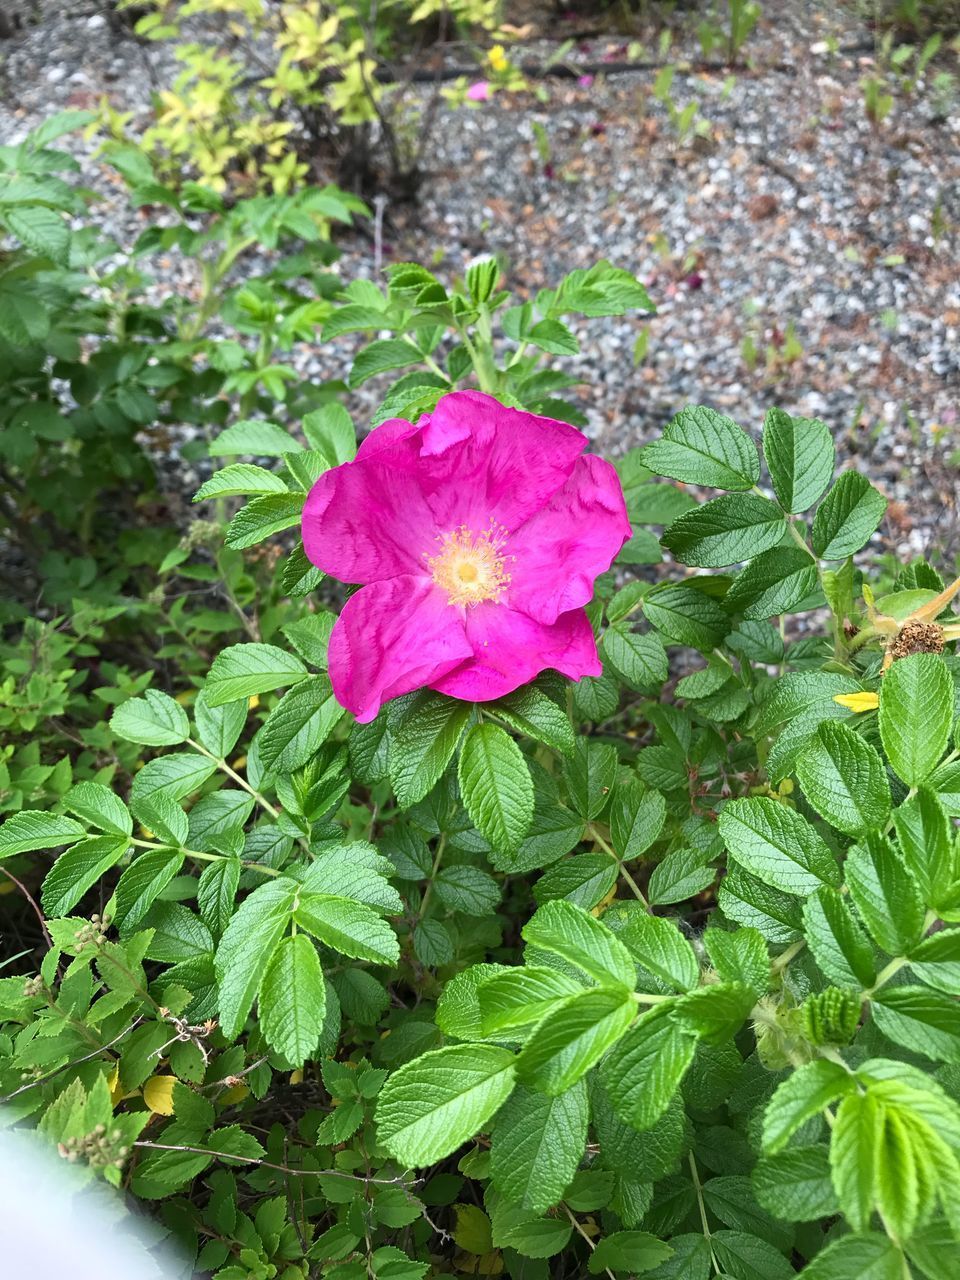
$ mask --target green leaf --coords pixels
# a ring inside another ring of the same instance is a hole
[[[837,890],[823,886],[819,891],[808,898],[803,907],[804,933],[808,944],[820,968],[829,979],[843,987],[864,988],[871,986],[876,977],[873,949],[845,900]]]
[[[960,1063],[960,1006],[955,999],[937,991],[906,987],[880,989],[871,998],[871,1012],[878,1028],[895,1043],[938,1062]]]
[[[282,627],[283,634],[308,664],[322,671],[327,669],[329,640],[336,618],[330,613],[307,614],[307,615]]]
[[[770,979],[770,965],[766,941],[758,930],[747,927],[731,932],[715,927],[709,927],[702,936],[708,954],[721,980],[725,982],[742,984],[749,987],[758,995],[766,992]]]
[[[322,454],[328,467],[332,468],[352,460],[357,450],[355,429],[346,408],[338,401],[331,402],[305,415],[303,422],[303,431],[311,448]]]
[[[425,1054],[403,1066],[387,1079],[378,1097],[376,1111],[378,1142],[405,1167],[420,1167],[441,1160],[482,1130],[511,1093],[514,1082],[514,1054],[496,1046],[466,1044],[445,1047]]]
[[[36,254],[46,257],[63,266],[67,264],[71,237],[69,228],[61,212],[40,205],[25,205],[6,208],[3,213],[3,218],[10,233]]]
[[[842,1099],[836,1114],[830,1145],[830,1163],[833,1183],[841,1209],[854,1231],[860,1233],[868,1228],[873,1206],[875,1182],[877,1178],[879,1153],[878,1144],[884,1125],[884,1116],[878,1102],[870,1092],[863,1093],[853,1092]]]
[[[558,1008],[572,995],[578,994],[582,989],[580,984],[559,970],[528,964],[521,967],[505,968],[482,980],[477,990],[477,1002],[479,1013],[476,1035],[495,1036],[502,1032],[528,1030]]]
[[[391,782],[401,808],[407,809],[421,800],[434,788],[450,761],[470,716],[470,704],[423,689],[412,699],[401,723],[392,734],[389,745],[389,766]]]
[[[546,871],[533,887],[534,897],[538,905],[557,899],[566,898],[578,906],[590,910],[610,894],[617,882],[619,873],[616,861],[605,854],[581,854],[572,858],[562,860]]]
[[[246,722],[248,708],[242,701],[226,704],[220,707],[209,707],[205,690],[201,690],[194,705],[194,718],[200,743],[218,759],[225,759],[235,746]]]
[[[649,789],[636,779],[631,779],[615,788],[610,810],[610,824],[613,847],[622,861],[629,862],[643,855],[660,835],[666,819],[666,804],[664,798],[659,792]]]
[[[650,632],[642,634],[632,630],[630,623],[626,621],[609,626],[604,633],[601,645],[602,657],[631,689],[642,692],[658,689],[666,682],[668,675],[668,661],[663,643],[658,634]]]
[[[763,450],[777,499],[786,512],[796,514],[805,512],[822,496],[832,476],[835,462],[835,448],[829,428],[819,419],[792,417],[780,408],[771,408],[766,412],[763,434]]]
[[[886,1235],[870,1234],[855,1236],[849,1235],[834,1240],[818,1253],[802,1272],[802,1280],[901,1280],[904,1275],[902,1254]]]
[[[305,765],[327,739],[344,714],[344,709],[335,699],[329,679],[325,674],[303,679],[286,693],[267,718],[257,735],[260,763],[269,771],[291,772]]]
[[[737,575],[725,598],[725,603],[732,612],[741,612],[746,620],[760,620],[789,612],[809,597],[817,588],[818,579],[816,563],[804,549],[796,546],[778,546],[758,556]]]
[[[512,728],[567,755],[573,751],[575,740],[573,729],[567,714],[555,701],[532,684],[521,687],[490,705],[491,712],[506,720]]]
[[[529,829],[534,809],[534,791],[526,761],[517,745],[503,729],[489,721],[473,726],[467,735],[460,754],[458,775],[464,803],[473,823],[495,849],[506,854],[515,854]]]
[[[378,373],[416,363],[421,363],[423,359],[421,352],[410,343],[403,339],[382,339],[372,343],[360,351],[353,363],[349,378],[349,385],[353,390]]]
[[[132,818],[126,805],[112,790],[102,784],[90,781],[76,783],[68,792],[63,801],[66,808],[95,827],[105,832],[123,837],[131,835],[132,829]]]
[[[294,915],[298,925],[329,947],[345,955],[374,963],[395,964],[399,956],[399,945],[393,929],[369,906],[346,897],[300,891]]]
[[[890,788],[883,762],[878,752],[855,731],[844,723],[824,720],[818,727],[809,745],[797,758],[795,768],[798,779],[810,803],[830,823],[840,831],[854,836],[878,829],[885,825],[891,810]]]
[[[636,1230],[621,1230],[605,1236],[599,1240],[589,1260],[588,1270],[591,1275],[601,1275],[606,1270],[628,1272],[632,1275],[648,1272],[672,1256],[674,1248],[647,1232]]]
[[[753,1187],[759,1203],[771,1213],[782,1219],[804,1222],[835,1216],[839,1208],[831,1177],[829,1149],[825,1143],[790,1147],[775,1154],[762,1156],[752,1171]]]
[[[673,919],[652,916],[645,913],[636,913],[630,917],[619,935],[639,964],[668,987],[681,992],[688,991],[697,985],[699,978],[699,965],[693,949]]]
[[[861,550],[878,526],[886,510],[887,501],[858,470],[849,470],[842,473],[817,510],[812,527],[812,544],[815,552],[821,559],[838,560]]]
[[[218,707],[227,703],[274,690],[298,682],[306,677],[308,671],[298,657],[270,644],[246,643],[230,646],[220,651],[215,658],[208,675],[205,693],[208,706]]]
[[[732,493],[721,496],[679,516],[667,529],[660,541],[681,563],[699,567],[723,567],[740,563],[771,549],[779,544],[786,533],[786,523],[780,509],[765,498],[749,494]]]
[[[194,502],[220,497],[247,496],[285,495],[288,491],[285,482],[275,473],[252,464],[237,463],[229,466],[217,472],[207,480],[193,497]]]
[[[920,653],[895,661],[882,681],[880,689],[879,724],[883,746],[891,765],[901,779],[911,787],[919,786],[931,773],[946,749],[954,714],[954,695],[953,682],[945,663],[939,655]]]
[[[305,934],[283,937],[272,954],[264,972],[258,995],[258,1005],[260,1026],[269,1045],[294,1066],[299,1066],[316,1051],[323,1025],[326,1002],[325,985],[315,945]]]
[[[166,886],[178,873],[184,861],[184,853],[169,849],[148,850],[135,859],[120,877],[115,892],[115,920],[124,934],[131,932],[140,923],[152,904]]]
[[[839,888],[841,877],[835,857],[818,833],[800,814],[770,797],[752,797],[730,801],[724,806],[719,818],[720,833],[733,860],[762,881],[786,892],[803,896],[815,892],[823,883]]]
[[[845,865],[845,874],[851,897],[872,937],[881,948],[892,955],[905,955],[919,940],[923,932],[924,906],[917,884],[889,842],[873,839],[865,846],[857,846],[849,851]]]
[[[113,732],[128,741],[153,746],[179,745],[189,737],[189,722],[186,712],[173,698],[156,690],[147,689],[143,697],[129,699],[118,706],[110,719],[110,726]]]
[[[124,854],[130,844],[126,837],[110,834],[82,839],[59,857],[44,879],[41,902],[46,916],[55,918],[67,915],[86,893]]]
[[[221,433],[209,447],[210,456],[215,457],[245,454],[266,457],[281,457],[286,454],[300,452],[303,446],[284,429],[270,422],[255,420],[244,420],[234,424]]]
[[[716,872],[712,866],[706,865],[707,857],[704,851],[690,848],[680,848],[671,852],[654,868],[648,883],[648,901],[656,906],[686,901],[706,889],[715,880]]]
[[[225,536],[226,545],[236,550],[250,547],[283,530],[301,523],[304,501],[304,493],[272,493],[252,499],[231,520]]]
[[[660,439],[645,446],[639,453],[644,466],[657,474],[693,484],[729,490],[747,490],[757,483],[760,472],[759,457],[754,443],[734,421],[705,406],[682,409],[666,427]]]
[[[162,791],[169,800],[178,801],[197,791],[217,768],[215,761],[191,751],[165,755],[150,761],[135,775],[131,791],[131,805],[135,810],[136,802],[153,796]]]
[[[666,1111],[693,1059],[696,1048],[696,1037],[673,1021],[668,1007],[659,1006],[642,1015],[606,1058],[601,1069],[603,1082],[615,1111],[635,1130],[643,1131],[651,1128]]]
[[[771,943],[782,945],[795,941],[801,933],[801,905],[795,897],[770,886],[733,863],[729,868],[720,885],[718,899],[721,909],[728,918],[748,927],[754,927]]]
[[[490,1152],[490,1167],[492,1183],[511,1203],[536,1213],[543,1213],[558,1202],[573,1179],[583,1155],[587,1136],[588,1104],[585,1082],[581,1081],[555,1098],[518,1086],[498,1114],[494,1127]]]
[[[757,1236],[776,1248],[787,1251],[792,1248],[794,1236],[793,1228],[775,1220],[758,1202],[749,1178],[741,1175],[711,1177],[703,1186],[702,1193],[706,1206],[725,1226]]]
[[[241,1031],[274,949],[287,928],[300,886],[285,877],[277,877],[260,886],[243,901],[233,915],[220,941],[215,958],[215,969],[219,990],[219,1014],[221,1029],[228,1040],[234,1039]]]
[[[774,1154],[783,1149],[794,1132],[808,1120],[840,1098],[857,1091],[855,1077],[842,1064],[821,1058],[797,1068],[778,1087],[767,1105],[763,1120],[762,1140],[765,1153]]]
[[[517,1075],[525,1083],[551,1096],[561,1094],[577,1082],[624,1034],[636,1015],[636,1006],[629,992],[591,989],[570,997],[539,1024],[533,1037],[519,1055],[516,1064]]]
[[[602,984],[618,984],[632,991],[635,983],[635,966],[629,951],[608,927],[587,912],[564,900],[557,900],[540,907],[522,929],[522,936],[528,946],[556,955]]]
[[[752,989],[740,983],[710,983],[679,998],[673,1007],[676,1020],[696,1033],[709,1043],[718,1044],[728,1040],[737,1033],[748,1017],[756,999]]]
[[[713,1251],[724,1273],[739,1280],[793,1280],[796,1274],[792,1266],[777,1249],[765,1241],[744,1232],[720,1230],[712,1233],[710,1238]]]
[[[465,865],[443,867],[433,882],[435,894],[441,903],[450,910],[473,916],[482,917],[493,913],[500,901],[501,895],[500,885],[488,873],[476,867]]]
[[[309,561],[304,550],[302,542],[298,543],[283,565],[280,578],[281,591],[292,598],[301,598],[313,591],[324,577],[323,572]]]
[[[618,769],[617,753],[612,744],[593,741],[581,736],[577,740],[572,756],[562,762],[571,804],[584,819],[591,820],[598,817],[608,804],[610,793],[614,785]]]
[[[727,634],[729,627],[727,615],[719,603],[704,592],[686,584],[672,584],[656,588],[644,597],[644,612],[649,621],[667,641],[709,653],[720,644]]]
[[[960,996],[960,928],[945,928],[920,941],[910,952],[910,969],[924,983],[948,994]]]
[[[540,349],[554,355],[575,355],[579,353],[580,348],[576,338],[566,325],[556,320],[542,320],[533,326],[527,336],[527,340]]]
[[[906,801],[893,811],[893,820],[904,861],[918,882],[925,902],[937,908],[953,898],[956,883],[960,878],[960,865],[948,816],[937,795],[925,787],[921,787],[916,796]]]

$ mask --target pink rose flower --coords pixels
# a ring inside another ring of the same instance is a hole
[[[470,85],[466,93],[466,98],[471,101],[482,102],[489,100],[491,94],[489,81],[479,81]]]
[[[567,424],[507,407],[479,391],[446,394],[417,424],[394,418],[369,433],[354,459],[323,474],[312,487],[305,504],[302,532],[306,554],[315,565],[343,582],[364,584],[346,603],[329,639],[329,672],[336,698],[362,722],[373,720],[384,702],[424,686],[469,702],[500,698],[550,667],[575,680],[602,672],[585,607],[592,597],[594,579],[608,568],[631,533],[619,478],[611,464],[584,452],[587,437]]]

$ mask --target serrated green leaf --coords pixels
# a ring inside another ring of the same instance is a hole
[[[284,877],[278,877],[260,886],[243,901],[233,915],[220,941],[215,958],[215,967],[219,990],[219,1013],[221,1029],[228,1040],[234,1039],[242,1028],[275,947],[286,930],[299,887],[295,882]]]
[[[194,502],[208,500],[216,497],[281,495],[287,493],[287,487],[283,480],[275,473],[252,464],[239,463],[230,465],[215,473],[201,487],[193,497]]]
[[[660,541],[680,563],[698,567],[725,567],[743,562],[777,546],[786,533],[786,522],[779,508],[764,498],[750,494],[730,493],[717,498],[679,516],[666,530]]]
[[[842,473],[817,510],[812,527],[812,542],[815,553],[822,559],[839,560],[860,550],[867,542],[878,526],[886,510],[887,501],[858,470],[849,470]]]
[[[889,784],[883,762],[878,752],[854,730],[841,722],[825,721],[819,725],[808,746],[797,757],[795,768],[799,782],[812,806],[838,830],[850,835],[859,835],[884,827],[890,813],[891,801]]]
[[[871,998],[871,1012],[878,1028],[895,1043],[938,1062],[960,1063],[960,1006],[955,999],[934,990],[906,987],[880,989]]]
[[[98,829],[122,837],[131,835],[132,830],[132,819],[126,804],[110,789],[102,784],[90,781],[82,781],[70,788],[63,801],[66,808]]]
[[[640,633],[633,630],[628,622],[621,622],[608,627],[603,636],[601,647],[602,657],[632,690],[649,691],[660,688],[668,678],[668,661],[662,639],[654,632]]]
[[[598,1241],[596,1248],[591,1255],[588,1265],[589,1275],[600,1275],[608,1269],[635,1275],[648,1272],[671,1257],[673,1253],[671,1245],[644,1231],[634,1230],[621,1230],[605,1236]]]
[[[835,455],[834,443],[829,428],[819,419],[792,417],[780,408],[771,408],[766,412],[763,434],[763,450],[777,499],[786,512],[796,514],[806,511],[822,496],[833,474]]]
[[[636,912],[618,934],[639,964],[668,987],[681,992],[688,991],[697,985],[699,978],[699,965],[693,949],[674,920]]]
[[[837,1111],[830,1142],[830,1162],[833,1185],[842,1211],[855,1232],[864,1232],[869,1225],[878,1170],[879,1142],[884,1124],[884,1117],[879,1105],[871,1093],[854,1092],[842,1098]]]
[[[486,722],[474,726],[467,734],[460,754],[458,774],[464,804],[475,826],[496,849],[506,854],[515,854],[531,825],[534,807],[534,790],[525,759],[513,739],[499,726]]]
[[[379,1095],[376,1108],[378,1139],[391,1155],[407,1167],[425,1166],[444,1158],[485,1127],[510,1094],[514,1083],[514,1054],[496,1046],[464,1044],[437,1049],[407,1063],[389,1077]]]
[[[172,698],[156,690],[147,689],[142,697],[129,699],[118,706],[110,719],[110,726],[113,732],[128,741],[153,746],[179,745],[189,737],[189,722],[185,710]]]
[[[921,938],[924,920],[924,905],[916,882],[889,842],[873,839],[865,846],[857,846],[849,851],[845,865],[845,875],[850,894],[865,925],[878,946],[892,955],[905,955]]]
[[[656,474],[699,485],[730,490],[747,490],[759,480],[760,466],[756,447],[744,431],[732,420],[706,407],[687,407],[678,413],[666,427],[660,439],[645,446],[640,452],[641,463]]]
[[[821,970],[833,982],[854,988],[871,986],[876,976],[873,949],[845,900],[838,891],[825,886],[806,900],[803,911],[805,937]]]
[[[236,550],[250,547],[264,541],[267,537],[301,523],[304,500],[303,493],[270,493],[264,496],[253,498],[232,518],[225,535],[225,545]]]
[[[294,1066],[301,1066],[316,1050],[322,1029],[326,1003],[325,986],[315,944],[303,933],[282,938],[272,953],[263,975],[258,994],[258,1008],[260,1025],[268,1044]]]
[[[880,689],[879,724],[883,746],[892,767],[908,786],[915,787],[923,783],[932,772],[946,749],[954,714],[954,698],[953,681],[940,655],[920,653],[895,661],[882,681]]]
[[[805,1222],[833,1216],[840,1210],[831,1179],[829,1148],[825,1143],[806,1146],[790,1147],[773,1155],[761,1156],[752,1172],[753,1187],[759,1203],[770,1212],[785,1220]]]
[[[789,612],[806,599],[816,590],[818,580],[816,563],[806,551],[796,546],[778,546],[759,555],[737,575],[725,598],[725,603],[732,612],[741,612],[746,620],[761,620]]]
[[[840,1098],[857,1091],[856,1078],[839,1063],[820,1058],[800,1067],[779,1085],[766,1107],[763,1120],[762,1138],[764,1151],[768,1154],[774,1154],[783,1149],[791,1136],[801,1125]]]
[[[184,852],[170,849],[158,849],[147,851],[136,858],[120,877],[115,892],[115,919],[123,934],[129,933],[140,923],[152,904],[166,886],[180,870],[184,860]]]
[[[540,907],[523,928],[522,936],[528,945],[553,954],[573,965],[601,984],[618,984],[632,991],[635,981],[635,966],[629,951],[608,927],[587,912],[564,900],[557,900]]]
[[[227,647],[216,655],[204,687],[208,707],[218,707],[227,703],[263,693],[298,682],[307,676],[307,669],[299,658],[271,644],[247,643]]]
[[[286,454],[302,451],[303,446],[284,429],[270,422],[255,420],[244,420],[234,424],[221,433],[209,447],[210,457],[217,457],[243,454],[266,457],[281,457]]]
[[[399,945],[394,931],[370,906],[346,897],[302,891],[298,894],[295,915],[298,925],[329,947],[345,955],[375,963],[394,964],[399,956]]]
[[[629,992],[591,989],[569,997],[537,1026],[535,1034],[520,1053],[516,1063],[517,1077],[534,1088],[551,1096],[557,1096],[573,1086],[622,1036],[636,1016],[636,1006]]]
[[[415,696],[398,727],[392,732],[389,744],[389,765],[391,781],[401,807],[406,809],[419,802],[432,790],[450,762],[470,715],[470,705],[425,689]]]
[[[124,854],[130,845],[126,837],[110,834],[82,839],[59,857],[44,879],[41,900],[44,912],[48,917],[55,918],[67,915],[86,893]]]
[[[720,833],[732,858],[750,873],[775,888],[798,895],[812,894],[823,884],[839,887],[841,877],[836,858],[812,826],[797,812],[769,797],[752,797],[730,801],[721,811],[719,822]]]
[[[327,739],[344,714],[344,709],[335,699],[329,679],[325,674],[303,679],[284,695],[263,724],[257,736],[260,761],[264,768],[271,771],[291,772],[305,765]]]
[[[635,1130],[643,1131],[651,1128],[666,1111],[693,1059],[696,1048],[696,1037],[673,1021],[668,1007],[655,1007],[640,1017],[606,1058],[601,1069],[601,1076],[611,1103],[618,1115]]]
[[[492,1183],[510,1202],[535,1213],[543,1213],[558,1202],[573,1179],[584,1153],[587,1134],[588,1106],[586,1085],[580,1081],[564,1093],[553,1097],[518,1086],[499,1112],[494,1127],[490,1153]]]

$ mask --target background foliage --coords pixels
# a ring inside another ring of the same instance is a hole
[[[138,205],[164,211],[130,248],[104,245],[89,231],[57,137],[89,119],[71,115],[0,152],[0,215],[11,242],[1,261],[3,511],[16,593],[5,617],[0,915],[7,952],[0,984],[0,1076],[5,1122],[32,1128],[68,1162],[149,1204],[184,1251],[184,1275],[397,1280],[439,1274],[760,1278],[948,1277],[956,1247],[960,1136],[958,765],[952,593],[934,566],[875,564],[868,548],[886,501],[857,470],[838,472],[827,427],[771,408],[757,436],[706,406],[681,409],[654,443],[616,460],[635,532],[590,607],[605,673],[572,686],[549,674],[494,704],[468,705],[425,691],[392,702],[372,725],[354,726],[331,696],[325,648],[343,594],[306,561],[297,533],[304,496],[319,474],[352,458],[357,440],[335,385],[303,387],[281,360],[295,336],[363,336],[345,384],[394,377],[369,425],[428,412],[446,390],[474,384],[512,404],[577,423],[562,362],[579,350],[568,320],[652,309],[632,275],[600,262],[523,301],[502,288],[502,264],[484,257],[450,290],[423,265],[393,264],[382,282],[336,278],[331,229],[363,211],[357,200],[331,187],[229,200],[201,184],[165,185],[163,169],[124,143],[106,151]],[[197,425],[193,454],[214,459],[192,523],[150,510],[152,465],[143,432]],[[149,256],[174,246],[204,262],[202,295],[154,307],[147,294]],[[243,278],[244,254],[258,245],[288,249],[266,276]]]

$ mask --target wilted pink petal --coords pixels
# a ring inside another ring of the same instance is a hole
[[[336,699],[363,723],[374,719],[383,702],[435,682],[472,655],[473,647],[467,639],[462,611],[449,608],[445,597],[427,577],[402,576],[364,587],[348,600],[331,634],[328,655],[330,677]]]
[[[474,658],[431,683],[431,687],[440,692],[463,700],[488,701],[501,697],[533,679],[545,669],[554,669],[574,680],[601,674],[602,670],[591,626],[584,611],[579,609],[563,615],[550,625],[545,625],[506,605],[487,602],[466,611],[466,634],[473,647]]]
[[[479,81],[470,85],[465,96],[472,101],[481,102],[489,100],[491,93],[489,81]]]
[[[578,85],[582,88],[586,89],[592,86],[594,82],[594,76],[590,74],[583,74],[578,79]]]
[[[551,623],[560,615],[583,606],[592,598],[594,579],[608,568],[631,533],[619,478],[611,465],[595,455],[582,455],[568,481],[536,515],[518,529],[509,541],[509,549],[514,558],[511,568],[510,604],[542,622]]]

